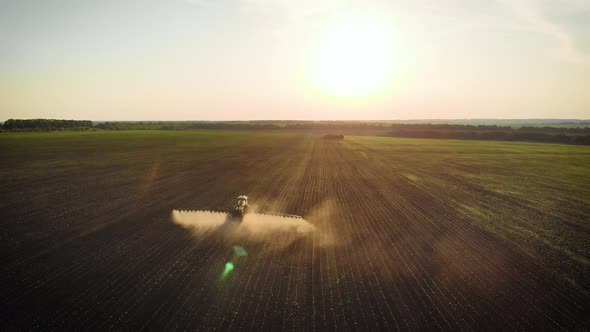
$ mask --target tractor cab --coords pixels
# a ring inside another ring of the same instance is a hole
[[[237,199],[236,205],[234,207],[232,211],[232,215],[235,217],[240,218],[240,220],[242,220],[247,211],[248,205],[247,198],[248,197],[244,195],[240,195]]]
[[[236,205],[242,207],[247,207],[248,205],[247,200],[247,196],[243,195],[241,195],[237,198],[237,202]]]

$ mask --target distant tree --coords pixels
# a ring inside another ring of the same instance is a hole
[[[389,136],[402,137],[448,139],[485,140],[529,141],[532,142],[548,142],[570,144],[587,144],[587,137],[590,137],[590,131],[587,127],[583,128],[564,128],[544,126],[524,126],[515,129],[509,126],[485,125],[435,124],[392,124]]]
[[[92,123],[93,122],[85,120],[81,121],[77,120],[66,120],[44,119],[9,119],[3,123],[2,128],[8,131],[45,131],[68,130],[86,130],[94,127]]]

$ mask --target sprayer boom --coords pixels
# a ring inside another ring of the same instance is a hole
[[[247,214],[251,218],[271,219],[278,221],[282,218],[289,219],[303,219],[301,216],[289,214],[275,213],[249,213],[248,197],[244,195],[240,195],[237,199],[236,203],[229,211],[219,210],[173,210],[173,213],[180,216],[195,218],[205,220],[209,220],[216,223],[228,223],[236,220],[242,222]]]

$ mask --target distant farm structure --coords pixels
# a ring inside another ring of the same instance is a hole
[[[342,134],[327,134],[323,136],[323,139],[328,140],[342,140],[344,139],[344,135]]]

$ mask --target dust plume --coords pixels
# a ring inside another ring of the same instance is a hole
[[[321,247],[333,246],[337,243],[336,239],[338,238],[340,242],[347,239],[347,235],[339,233],[337,237],[332,229],[338,226],[337,221],[341,218],[335,214],[338,210],[335,201],[331,199],[326,199],[321,203],[314,207],[308,214],[307,219],[313,224],[317,230],[314,235],[314,245]]]
[[[159,160],[155,160],[145,176],[144,179],[139,188],[138,194],[138,198],[140,199],[144,197],[150,190],[159,172],[160,164]]]
[[[231,217],[228,213],[224,213],[208,211],[191,211],[173,210],[171,216],[174,223],[191,230],[194,235],[198,237],[205,236],[219,236],[229,241],[246,242],[261,242],[270,243],[272,247],[279,248],[287,247],[296,241],[302,239],[315,231],[315,227],[303,219],[271,215],[252,213],[246,214],[241,222]]]

